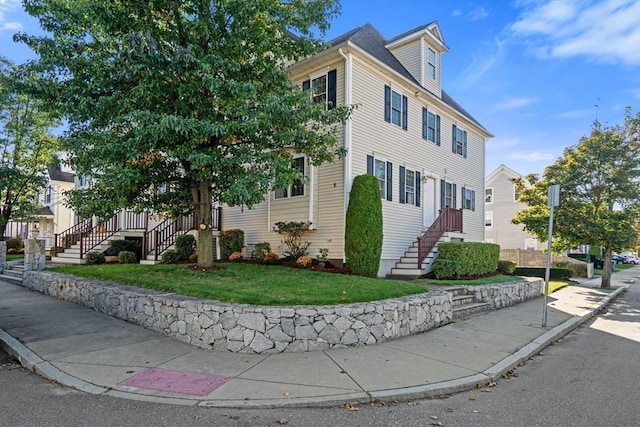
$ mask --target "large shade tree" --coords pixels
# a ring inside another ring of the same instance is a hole
[[[72,206],[83,216],[96,215],[105,219],[120,208],[173,213],[195,212],[199,227],[198,264],[212,265],[212,202],[251,206],[263,200],[270,188],[283,187],[300,178],[298,170],[291,167],[292,153],[304,153],[315,166],[344,154],[336,136],[337,123],[344,122],[351,110],[348,106],[329,108],[316,102],[288,77],[286,66],[318,51],[322,46],[314,34],[323,35],[332,17],[340,11],[336,0],[174,0],[142,1],[28,0],[24,2],[27,12],[39,19],[48,36],[16,36],[35,50],[40,59],[32,66],[50,77],[40,92],[66,119],[70,125],[63,142],[79,175],[92,176],[92,187],[69,194]]]
[[[636,225],[640,219],[640,112],[633,116],[628,109],[623,126],[605,127],[596,122],[590,135],[581,139],[578,144],[565,149],[564,154],[552,165],[547,167],[541,180],[535,174],[515,181],[521,192],[520,201],[529,206],[516,214],[512,222],[523,225],[524,229],[543,241],[547,240],[549,213],[547,202],[547,190],[550,185],[560,184],[560,205],[554,209],[553,243],[554,250],[568,249],[580,245],[590,245],[604,248],[604,265],[601,287],[606,288],[610,286],[612,252],[625,250],[633,247],[637,237]]]
[[[47,167],[53,160],[53,156],[58,146],[58,141],[49,131],[58,124],[56,120],[44,107],[42,102],[27,94],[27,89],[34,81],[34,77],[23,73],[12,62],[0,57],[0,240],[4,239],[8,221],[25,218],[37,208],[37,197],[46,184],[46,175]]]

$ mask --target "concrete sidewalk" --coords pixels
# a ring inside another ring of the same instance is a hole
[[[378,345],[326,351],[264,355],[241,354],[200,349],[160,334],[71,303],[65,302],[0,281],[0,344],[20,360],[23,366],[59,383],[90,393],[163,403],[223,407],[254,407],[305,406],[363,402],[379,399],[412,399],[439,395],[471,389],[488,384],[577,327],[596,313],[640,276],[640,266],[613,274],[612,285],[618,290],[607,292],[597,289],[600,279],[584,280],[580,285],[561,289],[549,297],[547,327],[541,328],[543,299],[539,298],[511,307],[474,316],[419,335],[386,342]]]

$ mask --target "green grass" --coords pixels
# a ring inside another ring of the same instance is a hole
[[[458,286],[465,285],[476,286],[512,282],[517,281],[521,279],[521,276],[496,275],[495,276],[485,277],[469,280],[448,280],[426,279],[416,279],[413,283],[428,285],[451,286]]]
[[[7,254],[6,259],[8,260],[6,261],[19,260],[24,258],[24,254]]]
[[[615,269],[614,268],[613,272],[629,269],[635,267],[635,265],[631,264],[616,264]],[[603,270],[598,268],[594,268],[594,274],[599,274],[600,276],[603,272]]]
[[[576,283],[570,280],[557,280],[553,279],[555,280],[549,280],[549,286],[547,295],[551,295],[554,292],[562,288],[575,284]]]
[[[226,302],[259,305],[325,305],[373,301],[426,292],[425,287],[419,284],[320,272],[276,266],[236,263],[222,263],[223,270],[194,271],[184,264],[170,265],[107,264],[88,266],[67,266],[51,268],[50,271],[112,282],[207,299],[212,299]]]

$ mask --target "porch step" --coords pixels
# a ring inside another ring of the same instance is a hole
[[[475,303],[475,296],[473,295],[454,295],[452,298],[452,303],[453,307],[459,307],[470,304]]]
[[[62,253],[59,253],[58,256],[55,256],[51,258],[51,263],[60,264],[85,264],[86,260],[83,258],[79,258],[79,255],[75,257],[64,257]]]
[[[3,270],[0,274],[0,279],[8,282],[18,284],[24,281],[22,277],[24,269],[24,261],[19,261],[17,262],[13,262],[9,263],[7,268]]]
[[[474,314],[480,313],[488,310],[491,304],[488,303],[481,302],[479,303],[472,303],[466,304],[459,306],[454,306],[452,312],[453,310],[452,319],[455,320],[460,320],[468,317]]]

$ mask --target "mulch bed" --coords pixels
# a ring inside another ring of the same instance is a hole
[[[302,269],[328,273],[337,274],[346,274],[348,275],[353,274],[347,267],[338,267],[326,260],[324,267],[320,267],[319,262],[313,259],[311,267],[303,267],[296,264],[295,260],[281,259],[276,260],[274,263],[269,264],[253,259],[248,259],[239,262],[248,264],[277,265],[290,268]],[[211,271],[222,270],[225,268],[223,264],[214,264],[213,266],[207,267],[200,266],[196,264],[189,264],[188,268],[194,271]]]

